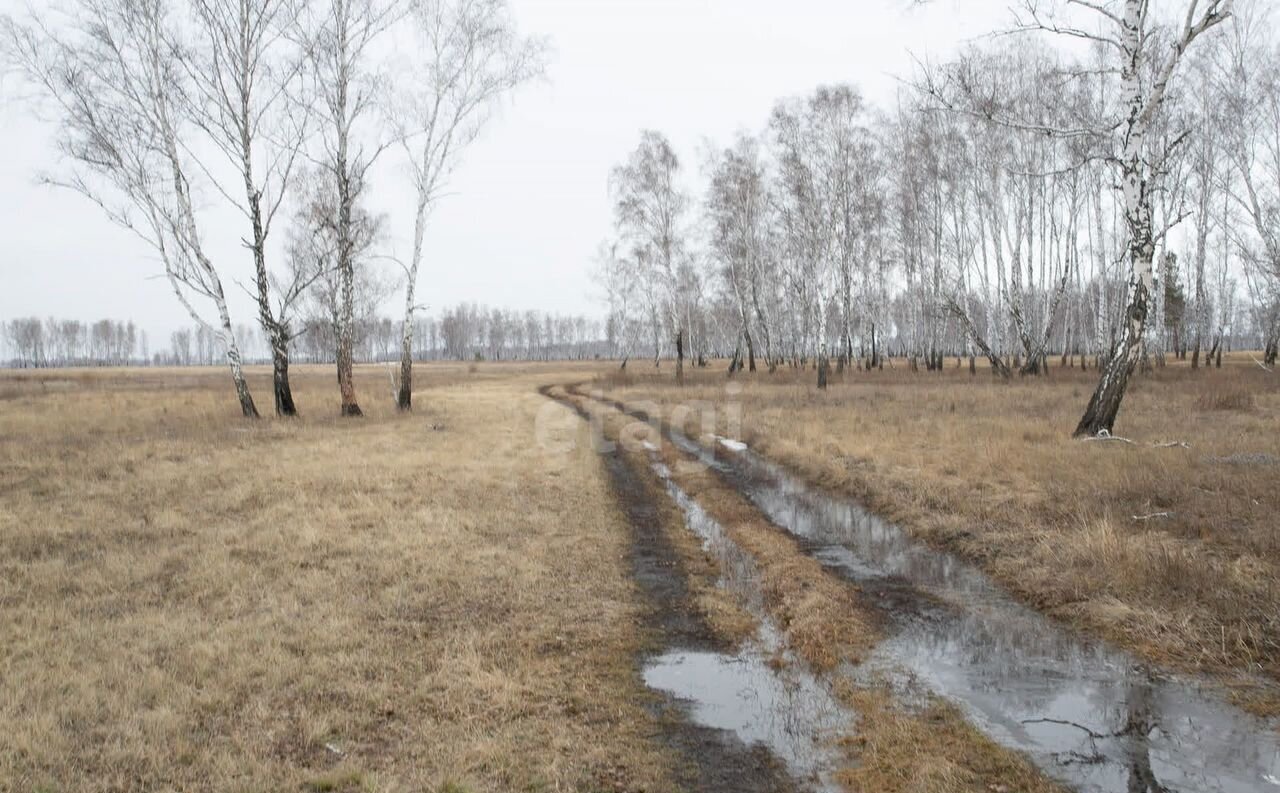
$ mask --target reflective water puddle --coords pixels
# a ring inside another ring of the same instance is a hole
[[[854,715],[836,700],[827,683],[810,674],[788,654],[776,630],[764,612],[757,571],[752,558],[725,535],[719,524],[669,479],[667,470],[660,464],[654,464],[670,495],[683,511],[687,526],[702,540],[704,548],[720,563],[719,585],[731,590],[761,625],[756,636],[731,653],[673,649],[646,662],[643,674],[647,686],[672,695],[685,703],[691,719],[701,725],[730,731],[747,745],[762,745],[784,763],[792,777],[822,790],[838,790],[829,779],[839,757],[832,741],[852,726]]]
[[[835,763],[835,754],[828,743],[849,721],[825,687],[809,676],[773,669],[760,652],[749,650],[732,655],[690,651],[672,651],[654,659],[645,666],[644,679],[649,687],[672,695],[688,703],[690,719],[701,725],[730,731],[747,745],[763,745],[786,765],[790,774],[799,781],[814,783],[822,790],[837,790],[827,778]]]

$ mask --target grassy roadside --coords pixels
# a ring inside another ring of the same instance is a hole
[[[823,394],[812,387],[811,372],[738,377],[743,437],[759,450],[822,486],[852,495],[924,539],[978,561],[1003,584],[1043,610],[1165,665],[1210,672],[1233,684],[1243,704],[1260,713],[1280,710],[1280,553],[1274,515],[1280,514],[1280,466],[1280,378],[1259,369],[1245,357],[1230,361],[1225,369],[1195,372],[1174,366],[1139,379],[1126,400],[1117,432],[1140,443],[1073,441],[1067,436],[1092,385],[1093,373],[1054,369],[1050,378],[1004,384],[960,370],[913,374],[899,369],[847,375]],[[723,407],[727,396],[723,370],[694,372],[683,391],[669,382],[670,374],[635,373],[599,381],[611,395],[629,402],[651,400],[668,408],[698,400]],[[1191,447],[1152,447],[1151,442],[1185,440]]]
[[[0,722],[0,790],[334,790],[413,791],[669,790],[674,757],[657,735],[636,670],[638,605],[626,561],[628,535],[598,461],[585,446],[550,456],[534,442],[535,426],[552,440],[579,431],[575,422],[538,422],[544,404],[529,370],[424,366],[415,415],[395,416],[382,369],[360,370],[367,420],[338,421],[330,370],[295,367],[295,388],[305,417],[296,421],[238,421],[222,370],[51,372],[0,377]],[[252,380],[261,399],[268,375],[258,370]]]
[[[646,464],[645,442],[654,446],[678,487],[695,500],[755,562],[764,608],[782,631],[789,648],[813,670],[835,675],[836,693],[859,717],[854,731],[840,741],[849,761],[835,776],[846,790],[891,793],[986,793],[994,789],[1028,793],[1059,793],[1063,789],[1016,753],[998,745],[971,725],[957,708],[933,699],[918,709],[901,704],[887,686],[856,684],[838,674],[842,664],[855,663],[880,640],[877,611],[860,599],[858,587],[827,572],[790,537],[767,520],[751,503],[712,473],[662,439],[653,427],[626,417],[612,407],[576,394],[570,398],[597,417],[606,440],[619,441],[643,468]],[[705,590],[714,573],[714,565],[677,514],[673,539],[695,588]],[[718,627],[725,639],[736,641],[743,636],[741,617],[740,611],[724,601],[726,589],[715,589],[713,598],[699,601],[711,625]]]

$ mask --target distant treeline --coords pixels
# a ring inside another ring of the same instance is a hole
[[[148,335],[132,321],[104,319],[93,322],[31,317],[0,322],[0,361],[7,361],[10,366],[21,368],[56,366],[112,365],[136,364],[148,357]]]
[[[225,348],[216,331],[203,325],[173,331],[164,345],[156,343],[132,320],[103,319],[95,322],[32,317],[0,322],[0,364],[16,368],[144,365],[223,365]],[[543,312],[499,309],[465,302],[439,315],[416,319],[414,333],[414,356],[419,360],[555,360],[595,358],[614,355],[614,344],[606,338],[604,324],[596,319]],[[397,361],[403,324],[386,316],[355,320],[354,354],[359,363]],[[335,361],[337,341],[333,323],[320,318],[307,318],[294,342],[293,359],[302,362],[327,363]],[[249,363],[270,363],[268,336],[258,327],[240,324],[234,330]]]

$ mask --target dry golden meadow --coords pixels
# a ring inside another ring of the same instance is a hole
[[[1116,432],[1136,442],[1080,442],[1068,437],[1095,375],[1054,368],[1049,377],[1000,383],[964,371],[847,373],[818,393],[809,371],[739,376],[730,395],[723,367],[691,370],[685,389],[634,361],[620,377],[610,363],[423,365],[412,416],[395,412],[385,368],[358,370],[364,420],[339,419],[331,368],[294,367],[300,420],[241,421],[223,369],[71,370],[0,372],[0,791],[213,790],[258,791],[665,791],[686,788],[688,758],[664,734],[664,715],[640,680],[639,657],[655,643],[631,564],[633,531],[580,419],[538,393],[539,386],[592,381],[623,401],[740,403],[744,440],[824,487],[855,496],[926,540],[974,559],[1028,603],[1162,663],[1226,678],[1254,710],[1276,712],[1280,661],[1280,379],[1238,355],[1221,369],[1194,372],[1175,364],[1136,380]],[[1027,761],[991,743],[944,702],[907,712],[876,687],[846,687],[840,694],[861,716],[840,779],[850,791],[1055,790]],[[798,656],[819,671],[866,652],[879,638],[877,619],[853,586],[825,571],[714,475],[693,471],[676,475],[758,562],[766,606]],[[732,644],[753,631],[751,619],[715,581],[715,567],[668,503],[658,509],[693,604],[719,639]],[[250,380],[259,399],[269,398],[269,372],[255,369]],[[616,437],[621,416],[610,414],[603,426]]]
[[[655,739],[635,661],[642,640],[626,556],[629,535],[595,455],[588,448],[549,458],[532,441],[536,414],[546,402],[534,387],[553,370],[424,367],[418,412],[396,416],[382,368],[361,371],[365,421],[339,420],[331,369],[298,367],[295,386],[304,416],[298,421],[241,421],[223,370],[41,372],[0,378],[0,791],[209,790],[545,791],[598,789],[597,779],[625,778],[634,789],[667,790],[673,754]],[[266,396],[269,373],[255,372],[253,385]]]

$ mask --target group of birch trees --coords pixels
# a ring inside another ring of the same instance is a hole
[[[426,224],[450,175],[500,98],[542,70],[543,45],[517,33],[505,0],[71,0],[62,11],[42,10],[0,20],[5,55],[23,76],[41,113],[52,122],[67,168],[44,179],[82,194],[99,206],[108,218],[137,235],[157,257],[174,294],[195,322],[215,336],[224,354],[244,416],[259,415],[242,370],[242,346],[226,295],[231,285],[243,285],[254,299],[258,323],[271,348],[275,412],[286,417],[296,413],[288,372],[291,346],[305,327],[300,317],[306,306],[323,306],[332,330],[342,415],[361,415],[352,373],[353,351],[365,284],[385,248],[387,219],[369,210],[375,175],[398,171],[416,195],[404,214],[414,225],[412,257],[400,262],[407,296],[402,324],[400,407],[410,408],[412,335]],[[211,242],[218,235],[231,235],[245,253],[216,259]],[[214,221],[220,204],[234,208],[242,224],[233,231]]]
[[[599,254],[599,275],[625,357],[637,353],[683,358],[728,353],[731,369],[812,365],[823,388],[831,368],[883,368],[887,355],[901,356],[910,369],[939,369],[947,356],[984,362],[998,376],[1045,374],[1050,361],[1099,369],[1099,387],[1076,431],[1083,436],[1111,429],[1129,376],[1140,365],[1163,365],[1168,354],[1218,362],[1227,344],[1258,347],[1263,366],[1275,366],[1280,326],[1280,49],[1275,17],[1264,2],[1181,0],[1174,15],[1161,19],[1146,0],[1104,2],[1023,0],[1007,32],[940,64],[922,64],[893,107],[871,107],[852,85],[833,85],[777,102],[764,128],[702,153],[701,163],[690,169],[661,134],[649,131],[609,181],[616,227]]]

